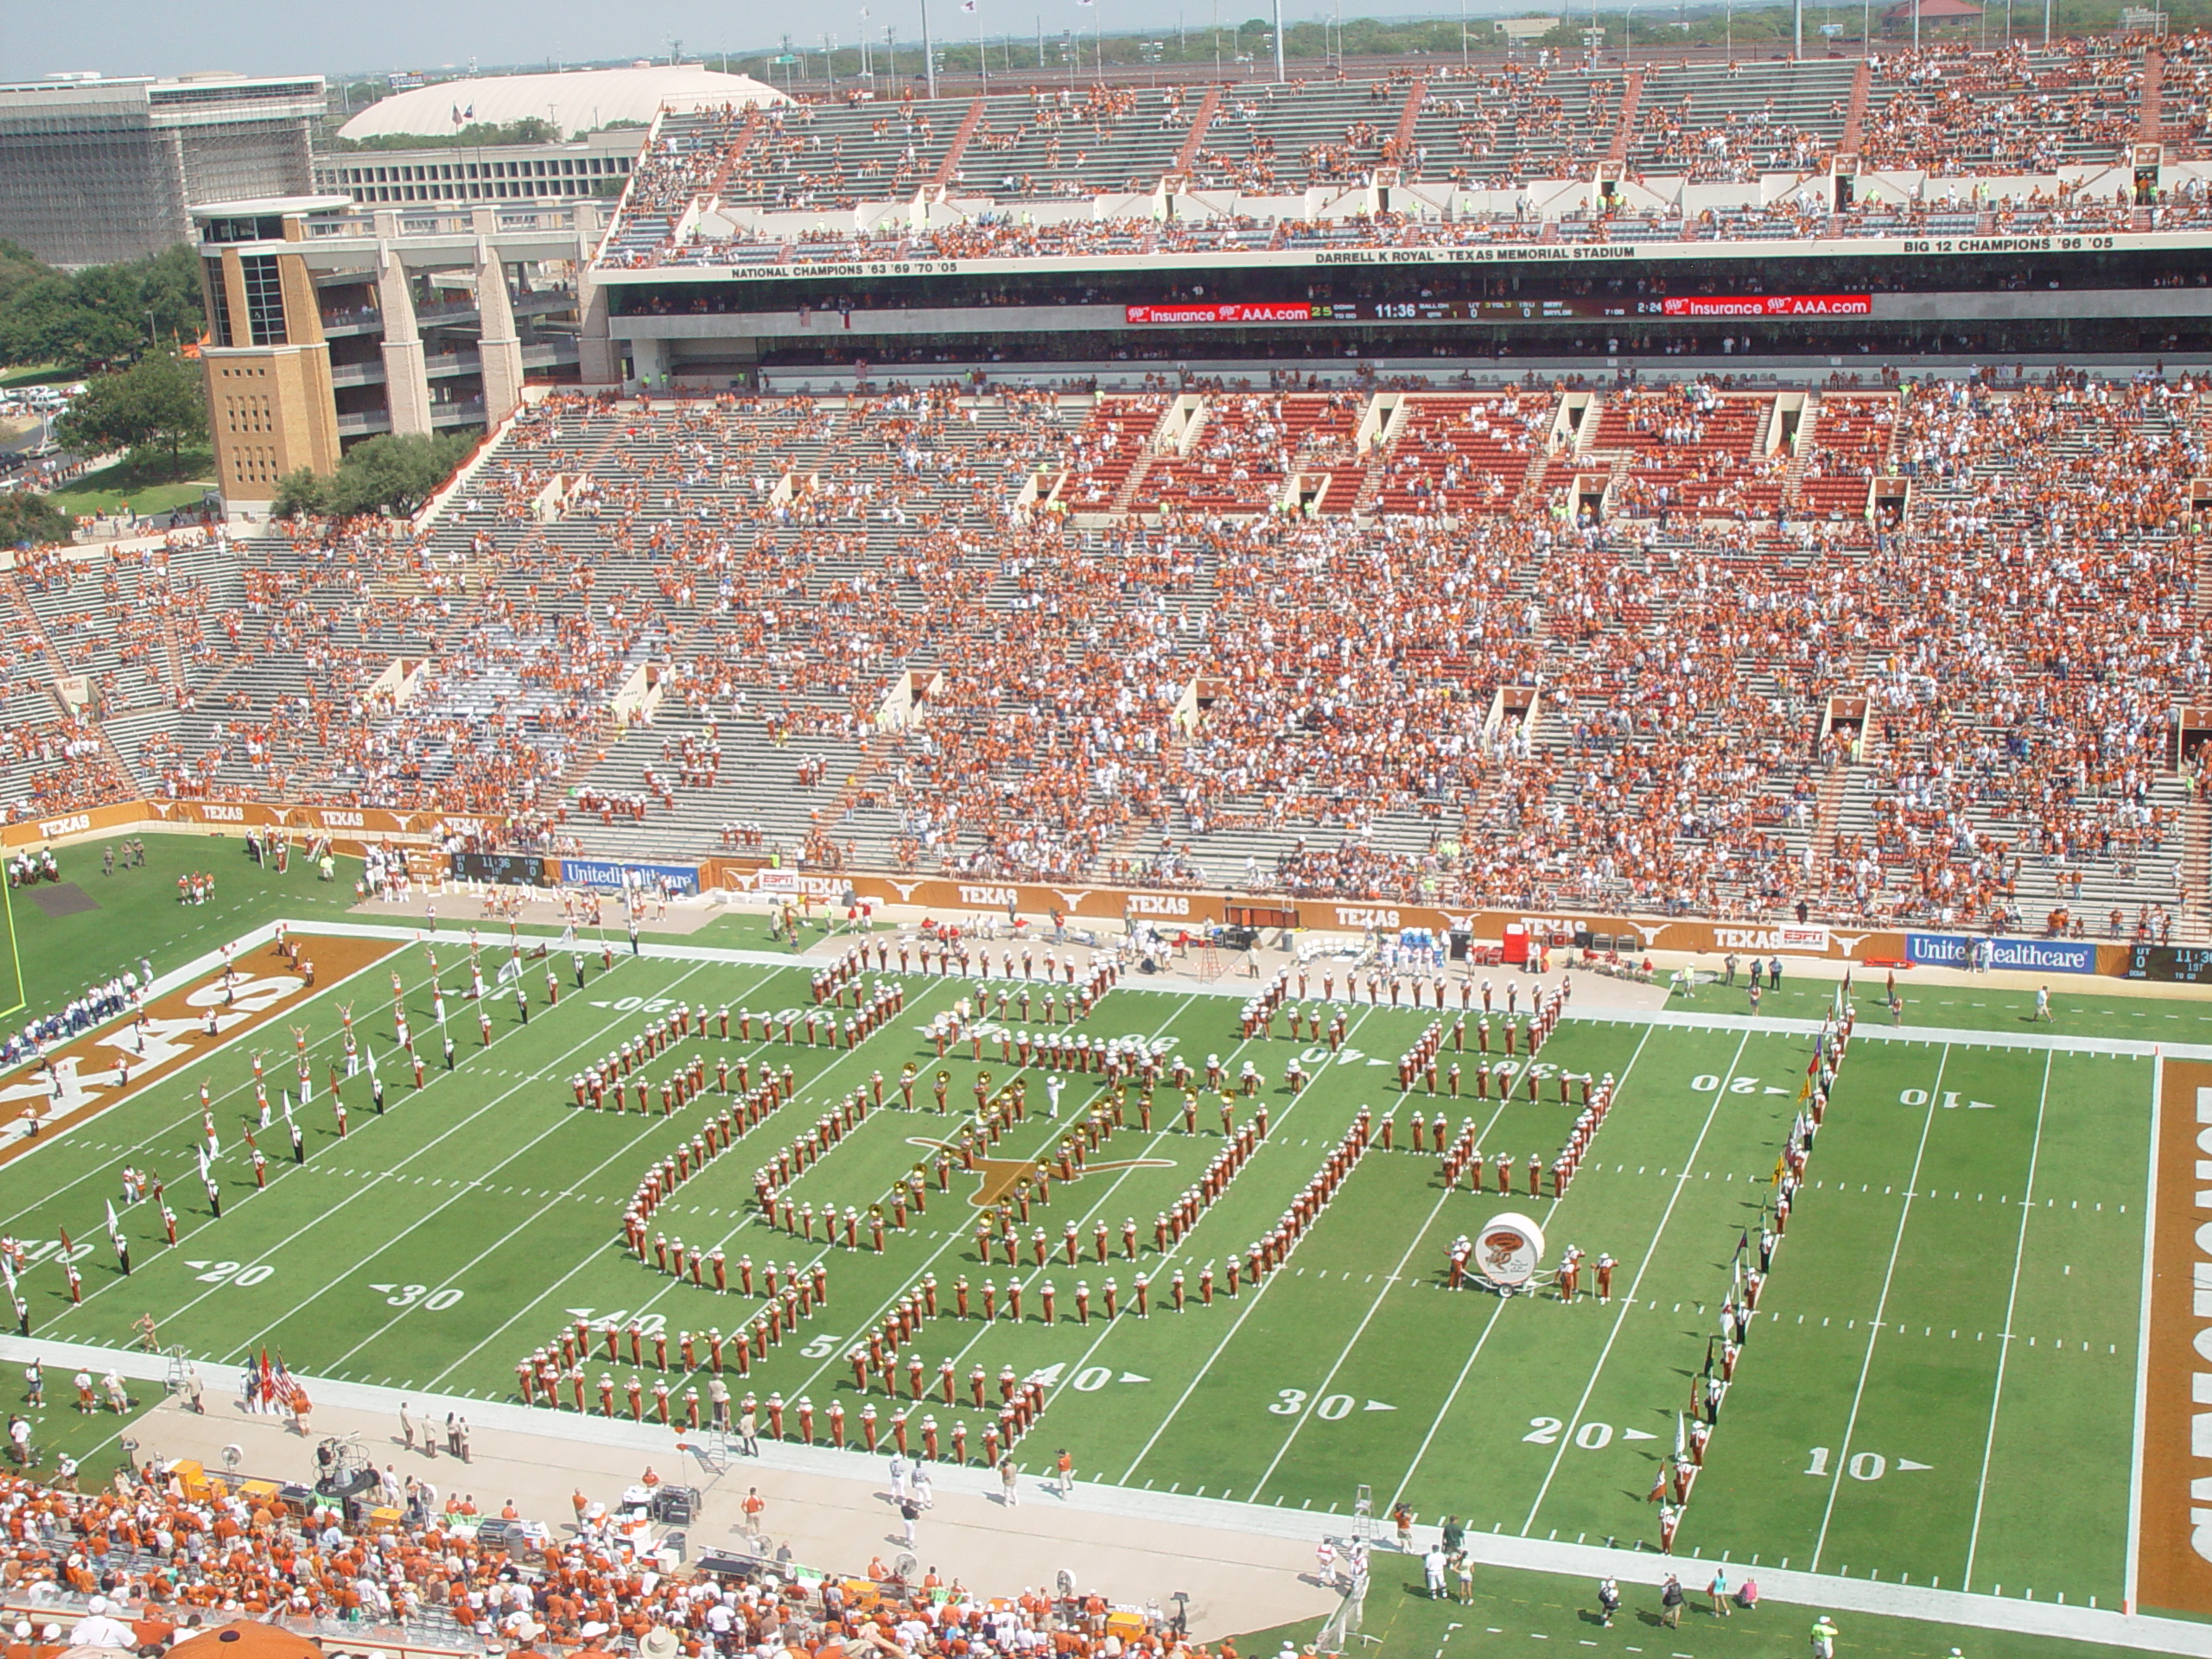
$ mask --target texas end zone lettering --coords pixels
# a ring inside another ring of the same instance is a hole
[[[2212,1065],[2168,1059],[2164,1065],[2158,1126],[2156,1211],[2145,1395],[2138,1583],[2140,1608],[2212,1616]]]

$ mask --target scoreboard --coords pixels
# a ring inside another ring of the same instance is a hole
[[[2158,946],[2138,944],[2133,947],[2125,977],[2132,979],[2212,986],[2212,948]]]
[[[490,882],[501,885],[540,887],[549,885],[543,857],[531,855],[457,852],[451,855],[453,874],[457,880]]]

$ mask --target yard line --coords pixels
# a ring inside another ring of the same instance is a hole
[[[1316,1402],[1327,1396],[1334,1379],[1356,1347],[1364,1332],[1404,1273],[1406,1268],[1423,1243],[1445,1205],[1456,1195],[1456,1186],[1446,1185],[1408,1244],[1384,1286],[1354,1330],[1311,1398]],[[1245,1501],[1254,1503],[1313,1413],[1310,1406],[1294,1422]]]
[[[327,1278],[322,1286],[248,1339],[245,1346],[249,1350],[270,1332],[365,1268],[368,1264],[465,1198],[492,1175],[510,1166],[575,1120],[569,1114],[563,1111],[547,1128],[480,1173],[472,1185],[438,1205],[404,1228],[381,1239],[375,1247],[343,1273]],[[556,1203],[573,1200],[583,1181],[591,1179],[621,1157],[636,1155],[638,1147],[655,1132],[652,1121],[648,1117],[640,1130],[622,1147],[582,1176],[570,1178],[568,1185],[533,1214],[532,1220]],[[557,1073],[560,1064],[590,1043],[597,1041],[601,1032],[631,1011],[617,1011],[618,1020],[603,1023],[585,1043],[579,1043],[563,1052],[542,1071],[530,1074],[496,1097],[493,1105]],[[702,969],[707,964],[696,964],[661,988],[664,999]],[[480,1254],[448,1278],[448,1282],[480,1262],[485,1255]],[[365,1344],[366,1339],[339,1357],[342,1362]],[[748,988],[746,995],[768,982],[765,977]],[[380,1329],[387,1331],[397,1318]]]
[[[2154,1058],[2144,1224],[2138,1351],[2126,1553],[2124,1563],[2124,1610],[2138,1609],[2138,1574],[2149,1363],[2150,1319],[2155,1240],[2164,1059],[2162,1054]]]
[[[1504,1308],[1507,1300],[1500,1297],[1441,1406],[1433,1417],[1428,1429],[1384,1511],[1395,1510],[1435,1438]],[[1616,1082],[1616,1099],[1633,1070],[1655,1027],[1648,1027]],[[1547,1227],[1560,1200],[1554,1198],[1539,1225]]]
[[[1245,1309],[1240,1312],[1237,1318],[1222,1338],[1168,1413],[1161,1421],[1121,1478],[1123,1484],[1132,1478],[1136,1470],[1191,1397],[1236,1335],[1250,1309],[1264,1294],[1267,1288],[1282,1275],[1279,1273],[1263,1281],[1255,1292],[1251,1301]],[[1497,1107],[1484,1127],[1484,1135],[1494,1127],[1498,1118],[1503,1113],[1508,1101],[1502,1097]],[[1276,1461],[1279,1463],[1281,1453],[1278,1452]],[[1274,1465],[1271,1464],[1269,1469],[1270,1474]],[[1432,1211],[1431,1221],[1434,1217]],[[1423,1224],[1425,1232],[1427,1224]],[[1333,1367],[1331,1375],[1334,1375]],[[1370,1006],[1370,1012],[1374,1012]]]
[[[1936,1114],[1942,1102],[1942,1080],[1952,1048],[1945,1044],[1929,1096],[1929,1110],[1916,1151],[1907,1193],[1870,1331],[1866,1351],[1837,1458],[1835,1470],[1808,1571],[1817,1572],[1843,1475],[1850,1459],[1852,1438],[1883,1323],[1888,1296],[1918,1185],[1919,1172]]]
[[[458,1268],[444,1274],[445,1283],[451,1284],[512,1242],[514,1238],[556,1206],[570,1201],[556,1196],[543,1203],[520,1222]],[[573,1182],[578,1187],[618,1161],[635,1155],[638,1145],[652,1132],[650,1122],[645,1129]],[[342,1364],[393,1327],[414,1310],[411,1303],[337,1357],[334,1363]],[[412,1233],[423,1222],[419,1221],[391,1238],[357,1265],[355,1271]],[[610,1238],[594,1249],[586,1262],[598,1259],[613,1241]],[[458,1196],[430,1213],[433,1217],[460,1199]],[[334,1279],[326,1289],[335,1289],[339,1281]],[[427,1215],[423,1221],[432,1218]]]
[[[483,1116],[483,1111],[490,1109],[488,1105],[458,1121],[445,1131],[416,1152],[410,1154],[393,1167],[401,1168],[447,1139],[453,1134],[472,1123]],[[219,1217],[211,1217],[181,1232],[176,1248],[181,1249],[191,1240],[220,1225]],[[281,1160],[275,1160],[270,1161],[277,1172],[275,1181],[280,1183],[284,1179],[316,1166],[309,1165],[291,1164]],[[84,1300],[86,1303],[128,1282],[119,1274],[85,1293]],[[264,1189],[257,1185],[251,1190],[232,1198],[232,1206],[233,1213],[245,1205],[264,1196],[267,1192],[275,1190],[274,1186]],[[361,1127],[364,1133],[368,1132],[385,1119],[385,1114],[372,1114],[365,1118]],[[204,1300],[210,1293],[206,1293],[175,1312],[180,1313]],[[149,1264],[164,1259],[168,1252],[165,1249],[159,1254],[151,1255],[147,1258]],[[373,1175],[364,1178],[373,1183],[383,1179],[389,1172],[379,1172]],[[498,1096],[498,1100],[505,1100],[516,1090],[511,1090]],[[442,1075],[453,1075],[432,1071],[431,1076],[433,1080]],[[317,1168],[317,1173],[332,1173],[330,1167]],[[358,1192],[350,1196],[340,1203],[351,1203],[353,1197],[359,1196]],[[340,1173],[351,1177],[355,1173],[349,1169]],[[600,1028],[604,1029],[619,1021],[608,1021]],[[559,1058],[563,1058],[576,1051],[570,1049]],[[318,1046],[322,1039],[317,1039],[310,1046]],[[228,1092],[232,1095],[239,1092],[239,1089],[233,1089]],[[282,1248],[282,1243],[288,1243],[292,1241],[289,1238],[281,1243],[277,1248]],[[180,1122],[190,1122],[188,1117]],[[340,1033],[333,1033],[334,1039]],[[349,982],[342,980],[340,984]],[[404,1100],[412,1096],[402,1096]],[[487,1072],[476,1075],[489,1075]]]
[[[1637,1269],[1568,1423],[1557,1438],[1555,1452],[1520,1531],[1527,1537],[1577,1428],[1627,1316],[1637,1304],[1642,1281],[1658,1250],[1675,1208],[1691,1178],[1691,1171],[1737,1071],[1751,1033],[1746,1031],[1716,1090],[1711,1107],[1679,1174]]]
[[[195,1109],[143,1135],[137,1142],[121,1145],[71,1139],[68,1129],[42,1140],[41,1146],[74,1146],[80,1149],[118,1154],[142,1154],[162,1150],[162,1140],[189,1124],[196,1128],[199,1114]],[[103,1179],[112,1173],[105,1162],[41,1194],[35,1202],[0,1221],[0,1226],[12,1230],[16,1223],[78,1187]],[[164,1077],[143,1084],[102,1108],[80,1127],[86,1128],[170,1084],[181,1082],[188,1065]],[[265,1033],[276,1021],[274,1018],[245,1030],[235,1030],[207,1050],[189,1052],[191,1059],[211,1062],[249,1039]],[[301,1014],[374,969],[389,965],[394,956],[386,956],[330,984],[283,1012]],[[225,1090],[214,1098],[214,1104],[226,1103],[251,1089],[251,1079]],[[334,1030],[310,1040],[310,1052],[342,1042],[342,1031]],[[125,1021],[106,1035],[120,1037],[128,1033],[130,1027]],[[431,982],[427,976],[416,982],[416,989]]]
[[[2032,1211],[2035,1179],[2039,1158],[2040,1141],[2055,1051],[2047,1051],[2027,1177],[2011,1283],[1998,1358],[1988,1428],[1980,1475],[1961,1589],[1970,1591],[1992,1458],[2012,1330],[2028,1221]]]
[[[499,1325],[423,1385],[426,1389],[433,1389],[523,1319],[533,1313],[580,1274],[603,1259],[603,1252],[595,1247],[553,1283],[525,1303]],[[800,1084],[791,1105],[862,1051],[849,1049],[821,1072]],[[679,1275],[669,1275],[671,1281],[632,1312],[643,1315],[683,1282]],[[753,1135],[778,1122],[780,1113],[773,1114],[739,1137],[736,1146],[750,1141]],[[716,1248],[726,1245],[747,1226],[741,1210],[740,1224],[723,1236]],[[918,1014],[935,987],[927,987],[911,1001],[912,1010]],[[826,1246],[810,1259],[807,1267],[828,1259],[831,1248]],[[747,1056],[768,1048],[771,1041],[766,1037]]]
[[[353,1190],[307,1226],[295,1230],[254,1257],[248,1266],[257,1265],[303,1237],[322,1229],[333,1215],[377,1188],[385,1180],[537,1081],[535,1077],[511,1086],[403,1160],[391,1171],[384,1172]],[[230,1351],[249,1349],[281,1323],[295,1315],[336,1285],[339,1280],[327,1277],[320,1288]],[[606,1031],[621,1021],[631,1011],[615,1011],[615,1017],[595,1026],[588,1037],[557,1055],[550,1064],[556,1065],[601,1039]],[[460,1199],[458,1195],[436,1207],[401,1233],[381,1241],[377,1250],[358,1262],[347,1273],[356,1272],[377,1254]],[[553,1125],[492,1167],[497,1170],[531,1150],[570,1120],[563,1115]],[[225,1287],[218,1284],[162,1316],[173,1320]],[[665,988],[671,991],[699,969],[696,967]],[[207,1226],[218,1224],[211,1220]]]
[[[1071,1378],[1087,1368],[1097,1351],[1114,1332],[1120,1320],[1116,1319],[1104,1321],[1101,1331],[1080,1357],[1066,1367]],[[1159,1259],[1154,1269],[1155,1275],[1160,1267],[1164,1267],[1183,1255],[1185,1245],[1196,1236],[1198,1229],[1217,1214],[1218,1200],[1216,1206],[1210,1206],[1200,1216],[1190,1232]],[[977,1332],[954,1357],[956,1363],[966,1358],[976,1344],[989,1333],[991,1328],[988,1325]],[[1280,1117],[1274,1121],[1277,1126],[1283,1122],[1308,1096],[1302,1090],[1287,1104]],[[1311,1090],[1313,1084],[1331,1065],[1341,1064],[1332,1054],[1318,1064],[1306,1089]],[[1348,1029],[1347,1036],[1357,1031],[1365,1020],[1374,1010],[1370,1007],[1358,1014]],[[1049,1267],[1044,1269],[1039,1269],[1022,1282],[1025,1287],[1036,1278],[1051,1270]],[[1240,1044],[1229,1058],[1233,1059],[1245,1045]],[[1154,1145],[1166,1137],[1166,1132],[1154,1137]],[[1090,1215],[1096,1215],[1103,1203],[1094,1207]],[[1106,1197],[1110,1198],[1113,1189],[1109,1188]],[[1130,1170],[1118,1179],[1126,1179]],[[1278,1140],[1272,1134],[1269,1140]],[[1084,1219],[1090,1219],[1089,1214]]]
[[[942,1244],[926,1258],[909,1281],[882,1302],[870,1317],[855,1328],[855,1337],[840,1338],[839,1351],[824,1360],[800,1385],[798,1395],[809,1393],[834,1363],[843,1363],[843,1357],[851,1342],[874,1329],[882,1318],[945,1253],[967,1239],[965,1229],[950,1231]],[[1178,1006],[1154,1032],[1154,1039],[1164,1034],[1197,998],[1187,994]],[[1126,1171],[1115,1185],[1128,1175]]]

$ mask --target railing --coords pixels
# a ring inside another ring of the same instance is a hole
[[[402,207],[385,209],[395,215],[398,237],[463,236],[475,232],[475,214],[489,204],[448,209],[410,210]],[[577,217],[575,207],[549,206],[521,210],[495,209],[494,229],[497,233],[547,232],[575,230]],[[372,238],[377,236],[377,213],[366,212],[313,218],[307,221],[310,238]]]
[[[413,1618],[391,1623],[322,1617],[263,1618],[260,1622],[319,1641],[322,1645],[341,1644],[349,1650],[375,1649],[393,1655],[419,1654],[427,1656],[481,1655],[486,1651],[485,1640],[452,1618]],[[28,1620],[33,1624],[58,1623],[67,1628],[89,1613],[87,1599],[66,1592],[46,1597],[10,1596],[0,1611],[10,1621]],[[147,1603],[145,1611],[158,1618],[166,1611],[164,1604]],[[149,1567],[166,1568],[167,1560],[148,1557]],[[106,1559],[114,1564],[130,1552],[111,1551]],[[57,1537],[56,1547],[68,1541]]]

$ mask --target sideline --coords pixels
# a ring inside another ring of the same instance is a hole
[[[2013,1032],[1928,1026],[1879,1027],[1868,1019],[1855,1024],[1853,1040],[2075,1052],[2139,1058],[2169,1057],[2212,1061],[2212,1044],[2094,1036],[2057,1030]],[[1815,1036],[1822,1027],[1817,1020],[1611,1007],[1570,1007],[1564,1018],[1688,1030]],[[810,950],[798,954],[641,940],[635,954],[645,959],[753,967],[815,969],[825,959]],[[435,935],[420,927],[317,919],[292,924],[302,934],[326,934],[416,943],[433,938],[452,943],[465,938],[466,929],[442,924]],[[1124,977],[1113,989],[1249,1001],[1257,981],[1195,982],[1175,977],[1154,985]],[[563,950],[556,935],[524,933],[522,938]],[[911,970],[902,977],[918,980],[960,978]],[[245,942],[255,942],[274,931],[265,925],[245,936]],[[1365,1012],[1370,1005],[1339,999],[1344,1007]],[[1400,1012],[1436,1012],[1407,1004]],[[484,941],[487,950],[499,942]]]
[[[2113,1611],[1763,1567],[1756,1569],[1763,1600],[2009,1632],[2017,1631],[2132,1649],[2212,1657],[2212,1624]],[[462,1395],[448,1395],[302,1376],[317,1404],[394,1414],[404,1402],[420,1415],[460,1412],[475,1429],[570,1443],[625,1446],[649,1457],[683,1456],[691,1445],[684,1430]],[[1085,1481],[1065,1503],[1067,1508],[1136,1523],[1189,1526],[1258,1538],[1313,1541],[1316,1528],[1351,1520],[1339,1510],[1297,1510],[1230,1500],[1169,1494]],[[1482,1565],[1656,1586],[1667,1570],[1707,1565],[1704,1558],[1517,1537],[1501,1532],[1468,1532],[1465,1547]],[[168,1370],[167,1357],[131,1351],[0,1337],[0,1361],[20,1365],[38,1357],[57,1376],[80,1368],[162,1384]],[[744,1465],[803,1476],[872,1480],[883,1456],[763,1440],[760,1457]],[[938,1491],[988,1498],[1000,1488],[995,1471],[947,1464],[931,1470]],[[237,1379],[203,1372],[202,1382],[219,1399]],[[1416,1526],[1415,1541],[1421,1549],[1441,1534],[1434,1526]],[[1018,1511],[1007,1517],[1006,1531],[1021,1531]]]

